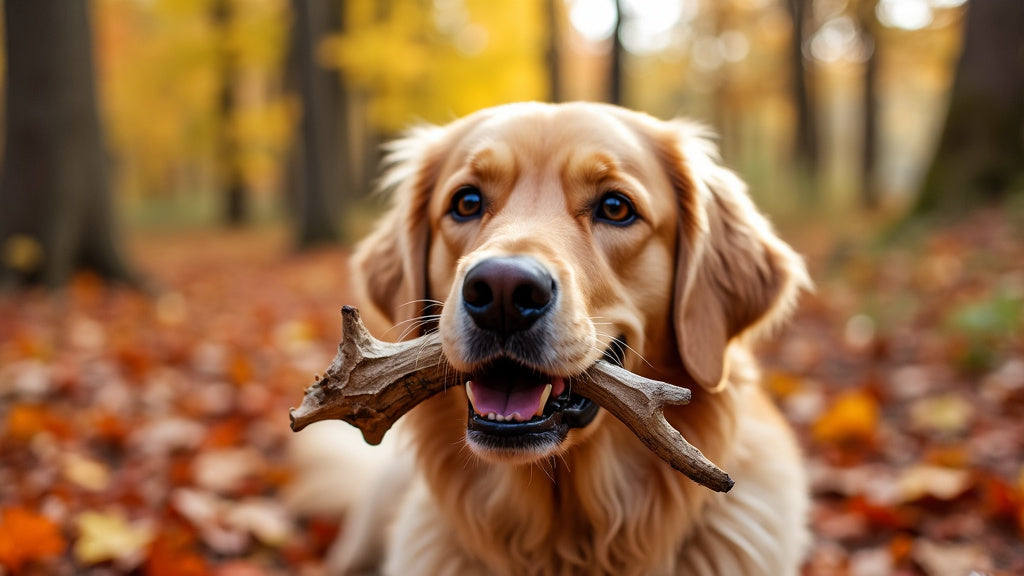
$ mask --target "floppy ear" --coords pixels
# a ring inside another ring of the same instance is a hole
[[[777,237],[767,219],[755,208],[742,181],[735,174],[717,164],[717,150],[702,127],[677,121],[669,124],[672,129],[661,151],[678,196],[680,215],[680,230],[675,285],[674,320],[679,354],[692,378],[709,391],[719,391],[728,381],[727,349],[734,339],[744,334],[777,324],[788,317],[800,289],[811,286],[803,260],[787,244]]]
[[[389,145],[384,162],[386,168],[380,184],[381,191],[392,194],[390,209],[375,226],[373,232],[357,245],[350,263],[351,284],[365,322],[381,332],[421,316],[424,309],[424,300],[428,297],[426,285],[426,262],[429,249],[429,226],[427,208],[438,170],[439,155],[433,151],[444,129],[432,126],[414,129],[403,138]],[[418,335],[412,330],[408,330],[412,336]],[[403,329],[395,337],[407,331]]]

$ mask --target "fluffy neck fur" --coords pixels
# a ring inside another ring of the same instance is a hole
[[[447,526],[464,554],[474,556],[492,574],[653,574],[672,571],[680,548],[695,528],[699,513],[714,493],[679,474],[645,448],[626,427],[605,412],[589,427],[586,439],[576,442],[562,455],[532,466],[498,465],[478,460],[464,443],[466,400],[461,388],[436,397],[408,415],[425,481]],[[666,417],[705,455],[728,470],[731,441],[737,424],[731,417],[739,383],[713,395],[694,387],[692,404],[666,410]]]

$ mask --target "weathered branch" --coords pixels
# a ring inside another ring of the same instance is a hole
[[[306,389],[301,406],[290,411],[292,429],[297,432],[313,422],[331,419],[341,419],[360,429],[366,441],[373,445],[379,444],[384,435],[399,418],[420,403],[444,389],[446,364],[443,358],[440,340],[431,336],[395,343],[384,342],[373,337],[363,325],[358,310],[346,305],[343,310],[343,337],[336,356],[323,376],[312,386]]]
[[[586,377],[573,384],[575,391],[599,404],[627,426],[647,447],[677,470],[698,483],[719,492],[728,492],[734,483],[728,474],[713,464],[696,448],[689,443],[666,419],[663,412],[665,406],[688,404],[692,392],[686,388],[646,378],[604,361],[599,361],[586,372]]]
[[[306,391],[300,407],[291,410],[292,430],[297,431],[314,422],[330,419],[341,419],[360,429],[369,444],[378,444],[391,426],[403,415],[421,402],[444,390],[447,384],[461,384],[443,358],[439,335],[431,334],[409,341],[389,343],[375,339],[364,327],[356,309],[346,306],[343,310],[343,337],[338,353],[324,376]],[[599,404],[624,423],[644,444],[672,466],[696,482],[717,491],[728,491],[733,485],[731,478],[707,459],[667,422],[663,414],[664,405],[688,404],[691,395],[688,389],[648,379],[600,360],[581,377],[572,381],[575,391]]]

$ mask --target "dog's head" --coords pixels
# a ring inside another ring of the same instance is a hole
[[[779,238],[752,204],[740,179],[716,163],[716,150],[700,127],[680,121],[667,122],[612,106],[578,103],[561,105],[519,104],[485,110],[444,127],[421,128],[393,146],[384,185],[394,189],[394,205],[380,226],[359,247],[353,260],[354,283],[369,323],[379,328],[436,320],[448,362],[467,377],[467,444],[483,459],[526,463],[552,455],[583,436],[601,412],[590,400],[572,393],[572,380],[601,358],[687,386],[693,382],[713,392],[728,382],[727,349],[741,335],[783,319],[807,279],[802,260]]]

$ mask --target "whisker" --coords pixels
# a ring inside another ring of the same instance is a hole
[[[596,332],[597,335],[609,338],[610,341],[616,341],[627,350],[634,354],[646,365],[651,368],[655,367],[636,349],[628,344],[627,342],[620,340],[616,337],[604,332]]]
[[[531,476],[533,468],[539,468],[552,483],[554,483],[555,479],[553,475],[553,470],[550,472],[546,469],[544,465],[546,461],[542,460],[534,463],[534,466],[531,466]]]
[[[405,324],[409,324],[404,329],[398,340],[404,340],[415,330],[436,322],[440,319],[440,315],[425,315],[419,317],[406,320],[395,324],[388,332]]]
[[[558,451],[557,456],[562,462],[565,467],[566,471],[570,473],[572,472],[571,467],[565,458],[565,457],[564,453]]]

